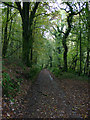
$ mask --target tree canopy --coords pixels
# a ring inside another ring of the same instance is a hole
[[[2,7],[2,48],[3,46],[2,52],[3,58],[7,58],[12,56],[21,59],[23,63],[30,67],[34,65],[44,68],[52,69],[57,68],[63,71],[72,71],[77,72],[80,74],[85,74],[89,75],[89,58],[90,48],[89,44],[90,38],[89,33],[90,29],[90,12],[88,4],[88,2],[67,2],[57,3],[50,2],[52,3],[46,2],[20,2],[17,1],[13,2],[3,2],[1,3]]]

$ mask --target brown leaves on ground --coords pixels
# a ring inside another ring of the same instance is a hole
[[[23,98],[27,93],[27,92],[31,86],[31,82],[32,81],[28,80],[28,76],[26,79],[26,77],[30,71],[30,68],[25,66],[24,67],[26,68],[21,67],[17,65],[17,60],[15,63],[9,64],[8,63],[7,59],[5,63],[3,66],[3,72],[2,70],[3,74],[5,72],[9,74],[10,78],[14,81],[16,81],[16,79],[23,79],[23,81],[21,83],[20,88],[20,92],[18,92],[16,97],[15,97],[11,100],[12,99],[8,98],[4,95],[2,97],[2,117],[4,118],[8,118],[6,119],[11,118],[13,118],[17,113],[17,111],[20,111],[21,114],[20,108],[23,108],[23,106],[22,102]]]
[[[88,112],[89,108],[88,107],[89,102],[88,85],[90,85],[86,82],[76,80],[68,79],[58,80],[60,79],[55,79],[55,78],[50,72],[46,70],[41,72],[38,79],[40,81],[36,82],[33,86],[32,85],[33,91],[31,91],[31,83],[24,79],[23,83],[21,85],[21,92],[17,94],[17,95],[14,99],[15,101],[13,102],[8,99],[9,98],[3,97],[3,118],[14,118],[20,116],[18,117],[22,118],[25,116],[23,115],[31,116],[32,118],[36,116],[39,118],[41,117],[44,118],[50,118],[51,115],[51,118],[69,118],[70,114],[72,119],[74,115],[74,117],[76,116],[80,116],[80,118],[88,118]],[[53,77],[53,81],[50,80],[50,78],[49,73]],[[31,111],[33,113],[30,113],[30,108],[30,106],[32,110]],[[18,72],[14,74],[21,74],[20,72],[18,73]],[[41,87],[40,92],[38,89]],[[63,93],[60,93],[60,91],[63,91]],[[29,107],[28,108],[28,109],[25,108]],[[43,82],[41,81],[44,80]],[[31,99],[31,104],[30,102]],[[52,86],[51,84],[52,82]],[[53,89],[52,87],[53,85]],[[69,109],[68,108],[69,105]],[[70,111],[68,110],[70,109]],[[45,96],[46,95],[48,96]]]
[[[83,119],[84,118],[87,118],[88,117],[89,105],[89,93],[88,89],[89,83],[81,81],[74,80],[68,79],[64,79],[64,81],[63,79],[61,83],[60,81],[60,86],[64,91],[66,93],[66,97],[68,104],[72,104],[72,114],[76,113],[81,115]]]

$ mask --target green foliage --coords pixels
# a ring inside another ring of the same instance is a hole
[[[89,77],[83,74],[79,75],[78,72],[80,71],[76,72],[74,70],[70,69],[69,68],[68,72],[63,72],[63,69],[59,69],[58,67],[53,67],[49,69],[55,76],[61,80],[66,79],[78,80],[86,82],[89,82]]]
[[[64,72],[63,72],[62,76],[59,77],[62,79],[67,79],[78,80],[86,82],[88,82],[89,78],[87,76],[83,75],[80,76],[76,73]]]
[[[15,93],[19,92],[20,88],[20,84],[22,80],[23,79],[15,79],[15,80],[10,78],[9,74],[5,72],[2,74],[3,76],[2,84],[3,94],[10,98],[12,98],[17,94]]]
[[[32,67],[30,70],[30,75],[29,72],[27,76],[29,76],[32,80],[40,70],[39,67],[42,66],[43,68],[48,67],[48,68],[52,66],[52,69],[50,68],[53,73],[57,76],[58,76],[62,73],[60,69],[57,67],[59,66],[63,68],[64,64],[64,49],[62,41],[68,26],[67,22],[67,18],[70,12],[70,10],[69,9],[68,14],[65,10],[59,9],[53,9],[54,5],[53,3],[50,8],[52,9],[50,12],[49,7],[49,3],[40,3],[38,8],[35,14],[35,16],[32,23],[32,31],[31,29],[32,35],[32,41],[30,37],[30,42],[32,49],[32,53],[30,48],[29,52],[31,53],[29,53],[30,63],[34,65]],[[70,72],[79,72],[80,70],[80,33],[79,35],[81,26],[81,53],[82,62],[81,60],[82,70],[82,74],[87,74],[89,70],[88,60],[89,56],[87,53],[89,52],[89,39],[88,20],[88,11],[87,7],[79,14],[82,16],[76,15],[73,18],[72,24],[72,28],[68,37],[66,41],[66,44],[68,48],[67,59],[67,63],[69,71]],[[7,38],[9,38],[9,40],[6,57],[7,57],[9,62],[8,64],[10,64],[14,62],[18,57],[18,60],[17,65],[24,69],[23,70],[27,72],[27,68],[24,65],[21,60],[22,59],[22,55],[23,45],[27,43],[23,43],[23,38],[22,34],[23,30],[21,17],[18,10],[14,8],[9,7],[9,18],[7,29]],[[7,7],[3,7],[2,10],[2,43],[4,43],[5,32],[5,28],[7,19]],[[79,8],[78,3],[74,4],[74,3],[70,3],[72,7],[73,11],[75,9],[75,12],[79,10],[76,9]],[[35,3],[31,2],[29,12],[31,12]],[[8,3],[10,4],[17,5],[14,3]],[[80,25],[79,24],[79,20],[81,20]],[[73,5],[78,6],[75,8],[73,7],[75,6]],[[66,6],[68,8],[67,3]]]
[[[51,71],[54,75],[58,77],[60,74],[61,76],[61,70],[57,67],[55,67],[51,69]]]
[[[53,68],[49,71],[53,72],[53,74],[57,77],[62,80],[63,79],[67,79],[78,80],[86,82],[89,82],[89,78],[86,76],[82,74],[80,77],[77,73],[74,72],[76,71],[69,70],[69,72],[62,72],[57,66],[56,68]]]
[[[36,77],[39,72],[40,72],[41,68],[36,65],[33,65],[30,71],[30,72],[29,76],[31,80],[32,80]]]

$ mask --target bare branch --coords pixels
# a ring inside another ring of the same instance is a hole
[[[16,9],[18,9],[18,8],[14,6],[9,4],[6,2],[1,2],[4,4],[10,7],[12,7]]]
[[[48,15],[50,14],[42,13],[40,14],[35,15],[35,17],[36,17],[40,15]]]
[[[32,11],[31,10],[30,19],[30,27],[32,24],[33,20],[35,16],[36,11],[40,2],[36,2]]]
[[[7,56],[4,58],[7,58],[13,55],[16,51],[22,47],[22,45],[18,46],[20,47],[16,47],[16,49]]]
[[[55,26],[52,26],[55,31],[58,31],[53,27]]]
[[[68,13],[70,12],[65,10],[67,9],[61,8],[59,9],[64,10]]]
[[[57,29],[59,33],[61,33],[66,34],[63,32],[63,28],[62,27],[60,31],[58,24],[57,26]]]
[[[15,14],[17,14],[17,12],[16,12],[9,18],[10,19],[6,21],[8,22],[12,19]]]
[[[17,6],[21,16],[22,16],[22,11],[21,7],[20,2],[15,2]]]

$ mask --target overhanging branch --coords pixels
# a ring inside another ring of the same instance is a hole
[[[34,16],[36,17],[40,15],[50,15],[45,13],[41,13],[36,15]]]
[[[22,11],[21,7],[20,2],[15,2],[17,6],[17,8],[19,11],[21,16],[24,17],[22,15]]]
[[[12,7],[16,9],[18,9],[18,8],[14,6],[9,4],[6,2],[1,2],[4,4],[10,7]]]
[[[12,52],[7,56],[4,58],[8,58],[8,57],[13,55],[16,51],[22,47],[22,45],[21,45],[18,47]]]

